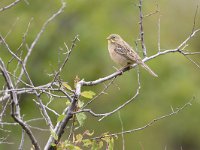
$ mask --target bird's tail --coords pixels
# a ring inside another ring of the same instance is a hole
[[[158,76],[155,72],[154,74],[154,70],[153,72],[145,63],[142,63],[141,66],[145,69],[152,75],[155,77],[159,77]]]

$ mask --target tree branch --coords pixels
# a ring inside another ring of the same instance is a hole
[[[10,91],[10,96],[12,101],[11,106],[11,115],[16,122],[20,124],[20,125],[25,131],[29,137],[36,150],[40,150],[40,147],[32,132],[28,126],[21,118],[20,113],[20,109],[18,101],[17,95],[15,91]],[[0,57],[0,68],[5,80],[7,84],[8,89],[14,89],[14,87],[10,77],[3,62]]]
[[[140,23],[139,21],[140,29],[140,36],[141,44],[143,52],[143,56],[146,57],[147,56],[147,52],[144,40],[144,33],[143,24],[143,20],[142,5],[142,0],[139,0],[139,6],[138,4],[139,10]]]
[[[115,133],[113,133],[105,135],[92,138],[90,139],[94,140],[101,139],[105,137],[115,137],[119,135],[131,133],[135,133],[134,132],[143,130],[151,126],[157,122],[164,119],[172,116],[177,114],[184,109],[189,106],[191,106],[191,102],[194,99],[190,100],[190,101],[186,103],[182,106],[180,108],[176,108],[176,111],[173,110],[173,108],[171,112],[167,114],[156,118],[150,121],[150,122],[143,126],[138,128],[124,131]]]
[[[22,0],[15,0],[14,2],[2,8],[0,8],[0,12],[4,11],[14,6]]]

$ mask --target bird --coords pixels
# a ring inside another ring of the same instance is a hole
[[[107,37],[108,43],[108,50],[111,58],[115,63],[121,65],[119,66],[125,67],[129,66],[135,63],[139,64],[140,65],[145,69],[152,75],[155,77],[158,77],[158,75],[153,71],[143,62],[141,58],[133,49],[129,44],[122,39],[120,35],[116,34],[111,34]]]

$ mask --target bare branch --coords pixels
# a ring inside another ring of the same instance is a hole
[[[150,122],[143,126],[139,128],[128,130],[121,132],[109,134],[105,135],[92,138],[91,139],[95,140],[104,138],[105,137],[113,137],[111,136],[116,137],[118,135],[126,134],[130,133],[134,133],[134,132],[143,130],[151,126],[157,122],[164,119],[172,116],[177,114],[181,111],[185,109],[186,107],[191,106],[191,102],[193,99],[183,105],[182,107],[176,109],[176,111],[173,111],[167,114],[160,117],[158,117],[150,121]]]
[[[124,128],[123,121],[122,120],[120,111],[118,111],[118,114],[121,126],[122,131],[120,132],[122,132],[121,137],[122,135],[122,150],[125,150],[125,141],[123,131],[124,133]]]
[[[135,100],[135,99],[139,94],[141,87],[140,80],[140,76],[138,71],[137,75],[138,73],[138,87],[135,94],[134,95],[134,96],[123,104],[119,106],[119,107],[112,111],[104,114],[104,116],[97,121],[99,121],[103,120],[105,117],[109,116],[123,108],[134,100]]]
[[[22,0],[15,0],[14,2],[2,8],[0,8],[0,12],[1,12],[10,8],[11,8],[21,1]]]
[[[9,99],[3,107],[3,103],[2,106],[2,112],[0,114],[0,122],[2,122],[2,119],[8,105],[9,101],[10,102]]]
[[[15,91],[11,91],[10,93],[11,101],[12,99],[11,110],[11,115],[16,122],[20,124],[20,125],[26,132],[35,148],[35,149],[39,150],[40,148],[40,147],[32,132],[28,126],[21,118],[20,113],[20,109],[18,101],[17,95]],[[8,89],[14,89],[14,87],[10,77],[9,74],[8,74],[4,64],[2,60],[0,58],[0,68],[3,75],[7,84]]]
[[[24,66],[26,66],[28,59],[31,54],[33,50],[33,49],[37,43],[40,38],[42,34],[45,30],[48,24],[55,18],[60,14],[62,13],[66,5],[65,2],[61,1],[62,3],[62,4],[61,8],[48,19],[43,25],[40,31],[37,35],[33,42],[32,43],[29,49],[28,48],[28,53],[27,53],[25,58],[24,61]],[[21,72],[19,77],[21,80],[23,73],[24,75],[24,69],[21,69]]]
[[[105,88],[97,95],[83,106],[82,109],[83,109],[93,102],[93,101],[103,94],[104,94],[106,90],[110,87],[110,84],[111,86],[115,79],[116,78],[114,78],[107,84],[109,85],[105,85]]]
[[[160,18],[161,16],[159,14],[158,23],[158,45],[157,43],[158,47],[158,52],[162,51],[161,50],[160,41]]]
[[[140,23],[139,21],[140,29],[140,36],[141,44],[143,52],[143,56],[146,57],[147,56],[147,52],[144,40],[144,35],[143,24],[143,20],[142,5],[142,0],[139,0],[139,6],[138,4],[139,10]]]
[[[196,29],[198,30],[193,31],[190,36],[177,47],[177,49],[179,49],[180,51],[181,47],[182,47],[187,44],[187,43],[190,39],[196,35],[196,32],[197,34],[200,30],[200,29]]]
[[[94,112],[90,109],[82,109],[80,110],[79,110],[75,112],[73,112],[73,114],[82,113],[83,112],[87,112],[91,114],[92,116],[97,117],[101,117],[106,115],[104,113],[100,114],[98,114]]]
[[[58,139],[56,140],[52,137],[54,136],[50,136],[48,140],[47,144],[46,144],[44,149],[47,150],[51,148],[53,146],[50,144],[55,143],[53,144],[58,144],[59,140],[60,141],[62,134],[63,136],[64,130],[65,128],[70,119],[72,118],[74,114],[73,112],[75,111],[77,103],[81,93],[81,88],[83,84],[83,80],[79,81],[76,85],[75,91],[70,106],[65,109],[62,114],[66,114],[66,115],[62,121],[57,123],[53,131],[55,132],[58,137]]]
[[[4,39],[6,39],[10,33],[11,33],[13,29],[16,25],[19,20],[19,18],[16,19],[16,20],[10,28],[6,35],[5,35]]]
[[[200,69],[200,65],[192,59],[190,57],[186,56],[185,57],[189,60]]]
[[[30,26],[31,22],[33,19],[32,17],[28,24],[27,28],[24,34],[23,35],[21,44],[19,46],[16,51],[16,56],[18,52],[22,47],[25,43],[26,39],[26,37],[28,33]],[[12,57],[8,62],[8,64],[12,62],[11,61],[15,58],[13,55]],[[17,66],[14,72],[14,76],[16,73],[15,73],[17,70]],[[7,33],[7,35],[8,35],[8,34]]]
[[[50,108],[43,104],[42,104],[45,110],[47,109],[48,110],[51,112],[52,112],[57,116],[59,116],[59,114],[54,110]],[[34,102],[40,107],[41,104],[35,100],[33,99]],[[52,130],[53,126],[54,125],[49,125]],[[48,120],[47,122],[49,122]]]
[[[48,19],[43,25],[40,31],[37,35],[35,39],[32,43],[29,49],[28,48],[28,53],[27,53],[25,58],[23,62],[22,61],[18,56],[11,51],[9,47],[1,35],[2,42],[3,41],[7,48],[14,58],[16,58],[22,65],[22,67],[21,72],[19,76],[19,80],[17,80],[16,85],[18,84],[21,79],[23,74],[25,73],[26,76],[32,87],[34,87],[33,82],[32,82],[26,69],[26,64],[28,60],[29,56],[30,56],[32,51],[39,39],[42,34],[46,28],[49,23],[57,16],[62,12],[65,7],[65,2],[61,1],[62,3],[62,4],[61,8]],[[42,115],[43,115],[46,121],[50,128],[51,129],[53,129],[53,125],[44,105],[40,97],[40,95],[35,89],[34,92],[40,105],[39,105],[42,111]],[[25,32],[26,33],[29,31]]]
[[[148,14],[143,16],[143,18],[149,17],[159,12],[160,12],[158,5],[157,3],[157,9],[154,11]]]
[[[69,50],[68,51],[66,56],[65,59],[60,67],[56,73],[53,79],[52,83],[53,85],[54,81],[56,81],[57,78],[60,73],[66,64],[68,60],[71,53],[75,46],[77,41],[80,41],[78,37],[78,35],[76,35],[72,42],[72,44]],[[65,43],[66,48],[68,49],[67,45]]]
[[[117,108],[110,112],[98,114],[94,112],[90,109],[82,109],[78,111],[74,112],[74,114],[83,112],[87,112],[91,114],[92,116],[97,117],[103,117],[98,120],[100,121],[106,117],[109,116],[118,111],[127,105],[135,99],[139,94],[140,89],[141,87],[140,83],[139,72],[138,73],[138,87],[136,92],[134,96],[123,104],[121,105]]]
[[[8,137],[9,136],[5,137],[1,137],[0,140],[0,144],[15,144],[11,142],[8,142],[6,141]],[[1,129],[0,128],[0,130],[1,130]]]
[[[11,50],[9,46],[6,42],[2,35],[0,33],[0,39],[6,47],[10,54],[20,62],[22,62],[22,60]]]
[[[198,12],[198,4],[197,6],[194,17],[193,25],[192,30],[192,34],[194,32],[196,25],[196,20]]]
[[[40,105],[39,105],[42,111],[42,114],[46,120],[46,121],[50,128],[51,130],[53,127],[53,125],[49,116],[47,112],[46,111],[45,107],[40,97],[40,94],[35,90],[32,91],[35,93],[35,94],[37,98],[37,101],[38,99]],[[24,72],[32,88],[33,86],[34,88],[34,85],[26,69],[25,64],[18,56],[11,51],[9,47],[5,41],[1,35],[1,38],[4,43],[9,51],[22,65],[23,74]],[[18,81],[20,80],[22,76],[20,77],[19,77]],[[13,88],[8,88],[11,89],[15,89]],[[17,87],[17,82],[16,85]],[[13,92],[15,91],[10,91]]]
[[[24,141],[25,137],[25,132],[22,128],[22,133],[20,145],[19,144],[18,150],[23,150]]]

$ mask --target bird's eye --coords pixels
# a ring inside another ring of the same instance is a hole
[[[115,37],[114,35],[113,39],[117,38]]]

